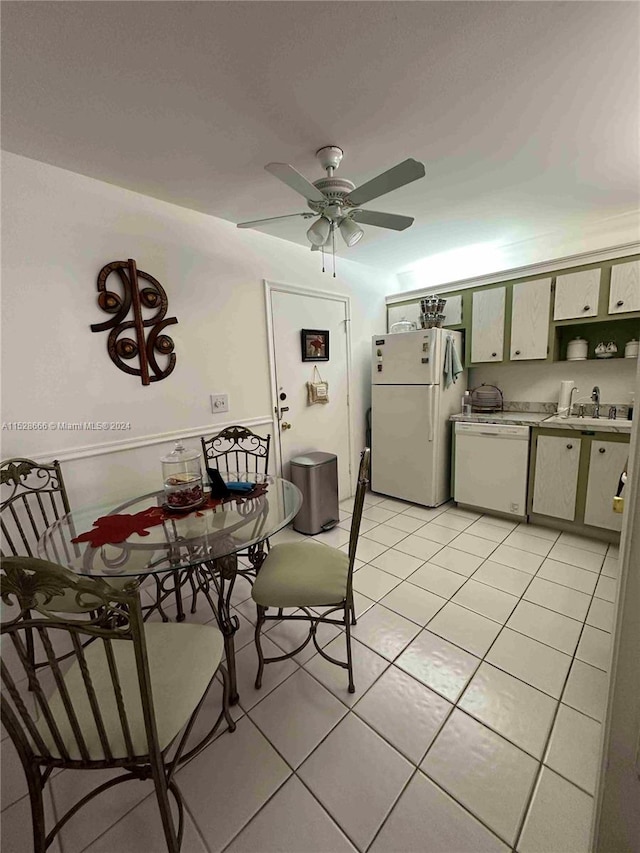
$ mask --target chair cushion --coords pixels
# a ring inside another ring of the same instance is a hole
[[[223,655],[223,636],[216,627],[191,623],[149,623],[144,626],[152,691],[152,699],[161,751],[167,747],[187,722],[206,690],[217,669]],[[84,652],[113,757],[126,758],[127,752],[103,641],[99,639],[85,646]],[[113,640],[112,644],[135,755],[142,756],[149,754],[133,642],[129,640]],[[65,674],[64,679],[91,759],[103,761],[105,757],[77,659]],[[73,760],[82,760],[60,693],[57,689],[51,696],[49,704],[69,754]],[[41,717],[36,725],[53,756],[61,757],[45,719]]]
[[[41,595],[35,597],[42,605],[42,609],[55,613],[85,613],[102,606],[103,602],[99,598],[92,599],[91,596],[85,593],[82,598],[88,605],[79,605],[77,602],[77,592],[69,587],[64,593],[54,596],[48,603],[44,603],[45,596]],[[116,577],[106,580],[109,585],[118,591],[122,591],[126,583],[136,579],[132,577]]]
[[[349,561],[348,554],[321,543],[295,542],[279,544],[272,547],[261,567],[252,589],[252,596],[256,604],[267,607],[294,607],[339,604],[346,596]]]

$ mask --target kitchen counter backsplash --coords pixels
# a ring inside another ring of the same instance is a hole
[[[557,410],[557,403],[553,402],[533,402],[511,401],[504,400],[504,412],[511,412],[536,413],[555,414]],[[600,407],[600,411],[601,417],[608,417],[609,407],[616,406],[616,419],[627,419],[628,411],[628,405],[620,403],[601,402]],[[593,417],[595,407],[595,403],[581,403],[584,407],[584,413],[586,417]],[[577,407],[574,403],[574,412],[577,412]]]

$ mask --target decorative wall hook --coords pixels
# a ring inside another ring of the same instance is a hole
[[[97,284],[99,293],[98,302],[101,309],[115,316],[104,322],[91,325],[91,331],[98,332],[111,329],[107,343],[108,353],[115,365],[123,371],[140,377],[143,385],[166,378],[174,369],[176,361],[173,339],[160,332],[167,326],[178,322],[175,317],[164,319],[169,305],[165,290],[154,277],[143,271],[137,269],[135,259],[126,261],[114,261],[104,266],[99,273]],[[107,278],[114,272],[118,274],[122,288],[122,296],[106,287]],[[168,361],[163,370],[157,363],[156,353],[168,356]],[[143,308],[158,309],[156,314],[148,318],[143,318]],[[129,328],[135,330],[135,337],[118,337]],[[139,367],[132,367],[124,362],[139,357]],[[143,279],[150,285],[139,289],[138,279]],[[133,314],[133,320],[124,320],[131,309]],[[145,340],[145,327],[152,329]]]

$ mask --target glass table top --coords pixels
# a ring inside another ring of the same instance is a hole
[[[73,542],[78,536],[92,530],[97,519],[114,514],[135,514],[164,504],[164,491],[148,493],[117,505],[112,504],[75,509],[48,528],[38,543],[38,556],[67,567],[78,574],[105,577],[133,576],[162,573],[192,566],[241,551],[268,538],[287,525],[296,515],[302,504],[302,492],[292,483],[279,477],[261,476],[260,480],[266,484],[266,492],[253,498],[236,498],[212,508],[203,507],[187,513],[167,512],[165,521],[142,532],[130,534],[126,540],[93,547],[89,542]]]

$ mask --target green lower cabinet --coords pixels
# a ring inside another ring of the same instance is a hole
[[[588,536],[616,540],[621,529],[623,514],[613,513],[613,498],[616,494],[620,476],[627,464],[630,436],[626,434],[558,429],[533,428],[532,433],[528,503],[528,513],[532,522],[570,529]]]

